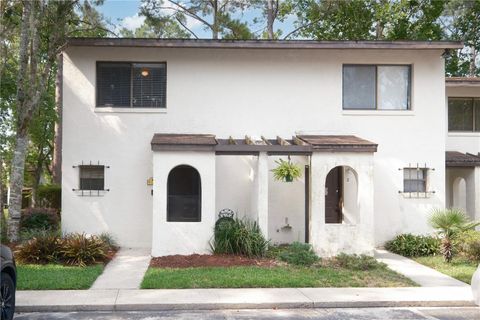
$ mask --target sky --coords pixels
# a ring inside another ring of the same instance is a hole
[[[141,2],[140,0],[106,0],[102,6],[97,7],[98,11],[103,14],[106,19],[116,26],[111,28],[118,33],[118,30],[122,27],[133,30],[141,26],[144,20],[144,17],[138,15]],[[196,20],[189,18],[187,21],[187,26],[191,29],[201,38],[208,38],[212,35],[206,30],[204,30],[203,26]],[[293,16],[283,23],[277,22],[275,26],[277,28],[281,28],[284,35],[293,29]],[[255,12],[254,10],[250,10],[243,13],[243,20],[252,21],[254,17],[259,15],[259,12]],[[254,31],[263,27],[258,25],[251,29]]]

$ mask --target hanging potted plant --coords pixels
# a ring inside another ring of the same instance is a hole
[[[291,182],[301,177],[302,173],[301,171],[301,167],[296,164],[292,163],[289,156],[288,161],[281,159],[275,161],[278,165],[275,169],[271,170],[274,174],[274,176],[275,180],[280,181]]]

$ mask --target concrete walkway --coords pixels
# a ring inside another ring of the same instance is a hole
[[[91,290],[98,290],[131,289],[139,289],[145,273],[148,268],[151,257],[150,254],[150,249],[126,248],[121,248],[117,253],[112,261],[108,263],[103,272],[92,285]]]
[[[418,284],[423,287],[466,287],[470,289],[469,285],[437,271],[431,268],[425,266],[405,257],[383,250],[377,249],[375,252],[375,258],[381,262],[385,263],[391,269],[409,278]]]
[[[412,288],[325,288],[233,289],[172,289],[150,290],[70,290],[48,291],[17,291],[17,312],[57,312],[90,311],[157,311],[164,310],[239,309],[295,308],[313,308],[392,307],[457,307],[474,306],[472,299],[472,293],[469,287],[416,287]]]

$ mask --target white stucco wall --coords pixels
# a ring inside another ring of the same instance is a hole
[[[154,152],[153,159],[153,175],[154,181],[153,206],[152,233],[152,255],[157,256],[170,255],[174,254],[209,253],[210,249],[209,243],[212,237],[216,219],[215,208],[215,156],[214,152]],[[194,168],[199,172],[201,181],[201,222],[167,222],[167,179],[169,174],[172,169],[180,165],[188,165]]]
[[[423,233],[430,230],[425,220],[431,207],[444,206],[445,192],[444,156],[446,136],[444,70],[441,50],[279,50],[184,49],[71,47],[64,53],[64,108],[62,226],[65,231],[110,232],[125,246],[151,246],[153,199],[145,180],[154,175],[150,142],[154,133],[212,133],[223,139],[229,136],[242,137],[246,135],[289,138],[297,132],[328,134],[352,134],[379,143],[379,148],[374,157],[374,199],[375,228],[373,234],[377,245],[401,232]],[[95,109],[95,61],[167,61],[167,110],[148,110],[115,110],[111,112]],[[373,64],[412,64],[412,111],[342,111],[342,67],[344,63]],[[71,189],[78,188],[78,170],[71,167],[83,161],[99,161],[111,167],[106,172],[106,188],[111,189],[102,197],[80,197]],[[429,186],[436,193],[428,199],[407,199],[397,192],[403,188],[403,173],[397,169],[416,163],[424,164],[435,169],[429,178]],[[216,191],[228,189],[233,181],[216,177]],[[230,202],[217,200],[211,209],[212,213]],[[248,182],[239,183],[239,188],[247,187]],[[231,204],[242,210],[238,202]],[[251,195],[242,195],[246,202]],[[311,181],[322,185],[325,181]]]

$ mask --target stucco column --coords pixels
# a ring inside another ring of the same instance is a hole
[[[480,221],[480,168],[478,165],[474,170],[474,174],[475,186],[474,191],[475,189],[474,196],[475,201],[474,206],[474,218],[476,221]],[[480,227],[477,227],[477,230],[480,229]]]
[[[255,205],[255,210],[257,214],[257,219],[259,226],[263,233],[266,239],[268,239],[268,183],[269,177],[268,160],[268,156],[266,152],[261,152],[258,157],[257,164],[255,179],[254,197]]]

